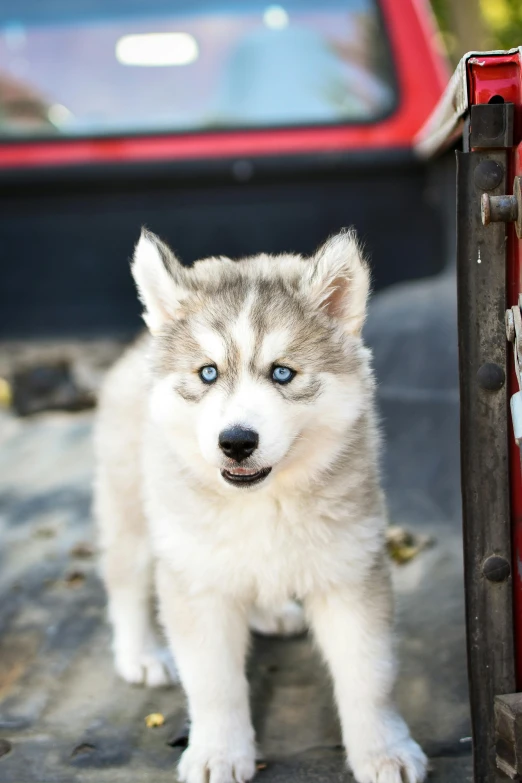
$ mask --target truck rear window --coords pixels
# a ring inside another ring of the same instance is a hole
[[[389,113],[395,102],[392,62],[375,0],[283,0],[281,4],[250,0],[3,0],[0,5],[0,137],[65,135],[80,136],[158,132],[186,132],[207,130],[369,122]]]

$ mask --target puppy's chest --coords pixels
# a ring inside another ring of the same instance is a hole
[[[219,589],[269,605],[292,596],[301,598],[319,589],[325,589],[333,582],[346,580],[351,536],[346,530],[340,531],[335,524],[322,518],[315,504],[296,498],[286,498],[283,502],[257,496],[255,503],[240,503],[223,506],[215,505],[195,504],[191,518],[179,512],[155,526],[156,552],[164,559],[195,589]]]

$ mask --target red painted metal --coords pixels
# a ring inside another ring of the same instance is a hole
[[[448,74],[446,63],[434,43],[435,30],[426,0],[380,0],[395,63],[399,93],[398,106],[391,116],[371,124],[228,132],[70,140],[29,141],[0,143],[0,168],[9,169],[115,162],[173,161],[245,156],[283,155],[350,150],[366,150],[410,147],[415,135],[435,106],[447,82]]]
[[[471,105],[487,103],[495,96],[501,96],[505,102],[512,102],[515,106],[514,146],[509,156],[508,181],[511,190],[514,176],[522,174],[522,65],[520,53],[510,55],[474,57],[468,61],[468,73],[470,101]],[[517,689],[522,691],[522,478],[520,452],[515,442],[512,430],[510,430],[510,479],[513,555],[514,617],[517,680]],[[507,261],[507,306],[516,305],[522,288],[522,243],[517,237],[513,224],[508,224]],[[513,363],[508,378],[508,392],[510,396],[519,389]]]

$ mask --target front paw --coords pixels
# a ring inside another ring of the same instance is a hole
[[[410,736],[382,750],[359,757],[351,762],[354,775],[358,783],[421,783],[425,780],[428,769],[428,760],[421,748]]]
[[[246,783],[252,779],[255,773],[255,751],[252,743],[246,742],[233,747],[218,749],[210,747],[195,745],[189,745],[181,757],[178,768],[178,780],[182,783],[230,783]]]
[[[160,687],[178,683],[179,679],[175,664],[169,651],[165,649],[156,648],[135,656],[130,655],[125,651],[115,654],[115,668],[120,677],[132,685],[145,685],[149,687]]]

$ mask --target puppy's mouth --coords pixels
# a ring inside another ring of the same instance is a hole
[[[255,470],[237,467],[239,468],[224,469],[220,471],[222,476],[229,484],[245,487],[260,483],[268,476],[272,469],[271,467],[265,468],[261,470]]]

